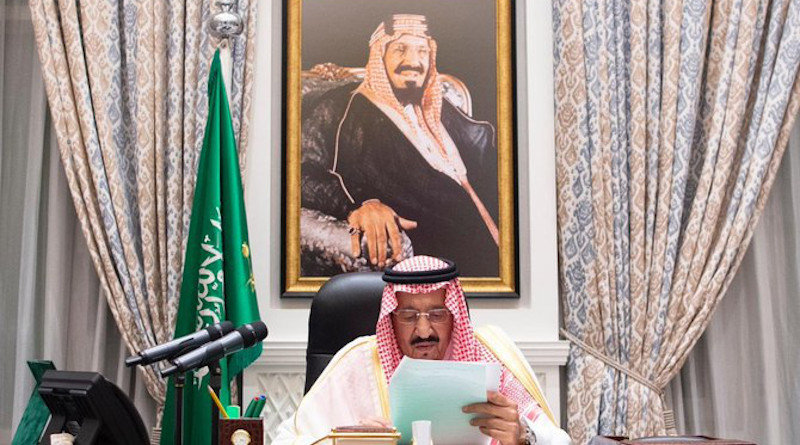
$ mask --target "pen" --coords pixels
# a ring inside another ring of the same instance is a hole
[[[256,407],[259,400],[259,396],[255,396],[249,403],[246,409],[244,417],[249,418],[254,417],[254,412]]]
[[[229,419],[229,415],[227,413],[213,389],[209,386],[207,386],[207,388],[212,399],[225,419]]]
[[[255,409],[253,415],[253,417],[259,417],[261,414],[265,406],[266,402],[266,395],[260,395],[258,404]]]

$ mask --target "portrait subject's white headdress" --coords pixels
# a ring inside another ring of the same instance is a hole
[[[412,140],[431,140],[440,154],[427,159],[434,167],[449,175],[458,182],[466,181],[466,169],[455,146],[441,123],[441,113],[443,97],[441,83],[436,65],[437,44],[435,40],[429,36],[426,16],[407,14],[394,14],[391,19],[380,23],[372,35],[369,42],[370,51],[364,81],[358,90],[379,106],[387,107],[399,115],[405,124],[400,129]],[[404,35],[410,35],[426,39],[430,47],[429,68],[423,88],[421,103],[413,108],[417,117],[418,127],[412,124],[403,107],[396,97],[386,70],[384,59],[388,45]],[[420,128],[423,134],[416,134],[416,128]]]

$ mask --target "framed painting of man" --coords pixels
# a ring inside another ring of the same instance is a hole
[[[284,175],[282,246],[282,297],[309,297],[332,275],[353,271],[381,270],[406,257],[420,253],[450,259],[457,263],[468,297],[518,298],[518,252],[516,206],[513,10],[513,0],[284,0]]]

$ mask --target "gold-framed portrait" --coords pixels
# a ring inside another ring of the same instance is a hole
[[[513,29],[514,11],[513,0],[284,0],[283,134],[282,297],[311,297],[330,276],[353,271],[382,270],[409,256],[422,254],[447,258],[458,264],[464,289],[470,297],[518,298],[518,259],[516,173],[516,139]]]

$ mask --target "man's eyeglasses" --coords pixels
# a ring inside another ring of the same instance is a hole
[[[441,308],[439,309],[433,309],[427,312],[422,312],[412,309],[400,309],[392,312],[399,323],[404,324],[415,324],[421,316],[426,316],[431,324],[440,324],[448,322],[451,318],[451,314],[449,310],[445,308]]]

